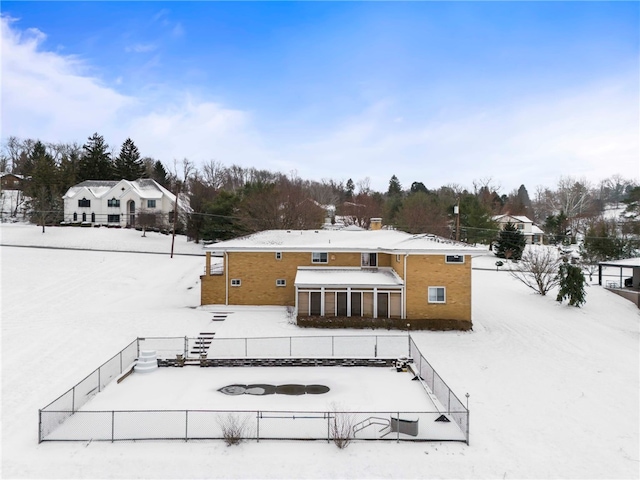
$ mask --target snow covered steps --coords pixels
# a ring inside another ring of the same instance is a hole
[[[201,356],[206,355],[214,337],[215,332],[201,332],[194,342],[190,351],[190,355]]]

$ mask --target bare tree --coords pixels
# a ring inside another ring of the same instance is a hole
[[[530,246],[524,253],[519,262],[513,264],[510,273],[513,277],[520,281],[533,290],[543,296],[554,287],[558,285],[557,273],[562,260],[554,249],[544,246]]]

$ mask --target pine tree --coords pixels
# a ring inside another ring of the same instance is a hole
[[[108,145],[105,143],[104,138],[97,133],[94,133],[83,146],[84,154],[81,159],[79,166],[78,177],[78,181],[91,180],[113,180],[113,168],[111,158],[108,152]]]
[[[152,179],[156,181],[159,184],[168,189],[170,183],[168,179],[168,175],[166,170],[161,161],[157,160],[154,164],[152,175]]]
[[[353,198],[354,191],[355,189],[355,185],[352,179],[350,178],[349,178],[346,184],[346,199],[350,202]]]
[[[585,282],[584,276],[580,268],[567,263],[565,263],[560,266],[558,274],[558,280],[560,288],[556,299],[559,303],[568,298],[569,305],[579,307],[586,302],[586,294],[584,286]]]
[[[500,232],[496,244],[496,255],[500,258],[505,258],[515,260],[519,260],[522,256],[523,251],[526,244],[526,240],[523,234],[519,231],[515,225],[510,222],[509,221]]]
[[[46,147],[38,140],[29,156],[29,162],[32,166],[30,179],[25,190],[26,195],[31,198],[29,204],[31,211],[32,219],[42,226],[43,233],[48,222],[57,221],[61,218],[60,211],[62,207],[59,189],[58,173],[56,164],[52,156],[46,151]]]
[[[115,158],[113,166],[114,178],[117,179],[135,180],[142,177],[145,173],[145,169],[141,159],[139,151],[137,147],[131,139],[127,138],[121,147],[120,154]]]

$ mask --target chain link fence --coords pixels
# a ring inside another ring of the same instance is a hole
[[[155,350],[159,359],[173,359],[179,354],[186,358],[197,358],[204,356],[217,359],[228,358],[394,358],[407,355],[409,350],[409,335],[354,335],[352,336],[318,336],[243,338],[209,338],[204,342],[202,337],[151,337],[139,338],[140,350]]]
[[[353,412],[347,411],[240,411],[218,410],[151,410],[89,411],[80,409],[90,399],[118,376],[131,368],[142,350],[156,350],[159,359],[170,359],[180,355],[188,358],[200,339],[185,337],[149,337],[137,339],[39,412],[39,441],[77,440],[82,441],[226,439],[232,430],[243,439],[333,440],[336,435],[347,435],[351,439],[377,440],[460,441],[469,442],[469,412],[427,361],[409,335],[369,336],[352,336],[284,337],[260,338],[213,339],[206,353],[209,358],[388,358],[411,357],[425,389],[436,407],[435,411],[416,411]],[[439,421],[444,413],[451,421]]]
[[[68,419],[116,377],[128,369],[132,368],[133,364],[139,355],[138,340],[136,339],[74,386],[55,400],[40,410],[39,433],[39,441],[41,441]]]
[[[330,441],[339,436],[355,440],[435,441],[466,441],[464,433],[452,422],[448,423],[436,422],[440,412],[374,411],[370,412],[336,411],[240,411],[218,410],[164,410],[140,411],[78,411],[61,426],[46,436],[42,441],[97,441],[150,440],[203,440],[226,439],[232,436],[242,440],[325,440]],[[42,411],[43,418],[47,421],[59,412]]]
[[[467,444],[469,444],[469,410],[453,392],[422,354],[414,342],[413,338],[410,338],[409,347],[409,356],[414,359],[414,364],[425,388],[428,394],[433,394],[435,399],[432,398],[442,413],[445,413],[453,419],[463,433]]]

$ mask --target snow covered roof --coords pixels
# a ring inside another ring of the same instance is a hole
[[[207,249],[221,252],[230,251],[329,251],[358,252],[367,251],[374,252],[381,251],[391,253],[411,252],[427,254],[482,254],[484,250],[467,244],[428,234],[412,234],[395,230],[367,230],[353,231],[345,229],[339,230],[269,230],[238,238],[213,244]]]
[[[381,287],[399,287],[403,285],[403,281],[391,268],[383,267],[373,270],[356,268],[314,267],[298,267],[294,285],[298,287],[332,286]]]
[[[68,198],[73,198],[85,189],[96,198],[113,195],[119,198],[121,193],[112,192],[117,185],[122,185],[123,191],[134,191],[141,199],[160,199],[164,196],[168,197],[172,202],[175,201],[175,195],[170,192],[155,181],[151,179],[139,179],[134,181],[122,180],[87,180],[71,187],[70,187],[63,197]]]
[[[618,260],[607,261],[603,262],[599,262],[600,265],[612,266],[629,267],[640,267],[640,256],[635,258],[624,259]]]
[[[525,216],[512,215],[508,214],[503,214],[501,215],[497,215],[492,217],[494,221],[499,221],[497,222],[506,221],[504,220],[509,221],[509,219],[512,219],[518,222],[527,223],[533,223],[532,220]]]

